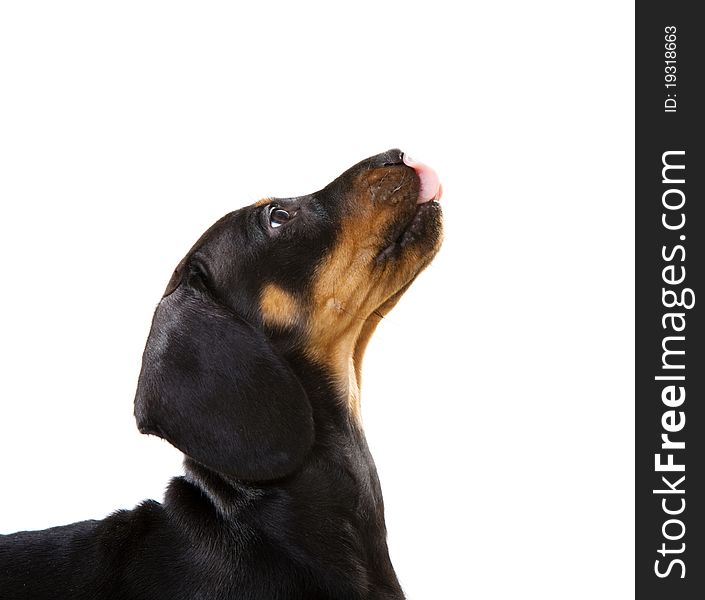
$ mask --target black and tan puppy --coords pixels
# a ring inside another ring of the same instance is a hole
[[[266,199],[227,215],[205,232],[177,267],[156,310],[144,355],[134,404],[139,431],[163,437],[185,454],[185,475],[171,480],[162,504],[149,500],[130,511],[119,511],[101,521],[86,521],[47,530],[0,536],[0,599],[153,599],[157,600],[280,599],[398,599],[404,597],[388,555],[382,497],[377,476],[359,421],[360,369],[365,346],[379,321],[436,253],[441,241],[440,187],[434,172],[395,149],[360,162],[317,193],[295,198]]]

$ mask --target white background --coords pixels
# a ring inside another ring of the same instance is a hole
[[[397,146],[436,168],[443,182],[446,240],[442,252],[379,329],[365,359],[363,419],[385,493],[391,557],[409,598],[627,598],[633,594],[633,5],[628,2],[440,2],[272,3],[140,2],[3,3],[0,13],[0,250],[3,262],[0,283],[0,532],[38,528],[106,515],[148,497],[160,498],[170,476],[180,473],[180,454],[163,441],[137,434],[131,401],[152,313],[174,266],[204,229],[223,214],[266,195],[289,196],[313,192],[362,158]]]

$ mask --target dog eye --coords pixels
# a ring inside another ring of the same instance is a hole
[[[269,216],[270,226],[274,228],[279,227],[289,221],[293,217],[289,212],[285,210],[280,208],[274,207],[270,212]]]

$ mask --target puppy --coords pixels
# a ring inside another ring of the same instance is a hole
[[[360,424],[360,371],[365,348],[378,323],[435,255],[441,242],[440,184],[434,172],[395,149],[360,162],[320,191],[302,197],[264,200],[226,215],[206,231],[177,266],[156,310],[144,353],[135,400],[135,415],[140,432],[162,437],[184,453],[184,475],[171,480],[162,504],[149,500],[130,510],[119,510],[107,518],[0,537],[0,599],[43,599],[240,600],[399,599],[404,597],[388,555],[382,497],[377,473]]]

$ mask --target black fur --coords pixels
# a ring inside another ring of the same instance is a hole
[[[156,311],[144,355],[135,402],[135,413],[140,432],[158,435],[198,462],[221,474],[249,481],[274,479],[287,475],[300,465],[313,444],[314,433],[311,409],[306,393],[288,365],[276,352],[263,333],[230,311],[189,287],[179,286],[174,292],[164,297]]]
[[[135,400],[135,413],[140,431],[161,436],[185,453],[185,475],[171,480],[162,503],[147,501],[130,511],[119,511],[100,521],[85,521],[51,529],[0,536],[0,599],[75,599],[213,600],[226,599],[399,599],[404,597],[388,556],[382,497],[374,463],[359,425],[349,413],[326,369],[311,362],[300,347],[301,331],[271,329],[261,319],[257,299],[263,283],[272,282],[306,300],[316,266],[333,247],[347,189],[357,173],[372,166],[401,164],[401,152],[391,151],[358,164],[324,189],[307,197],[277,200],[278,204],[301,212],[295,230],[272,233],[263,225],[269,206],[249,206],[224,217],[205,233],[178,266],[155,313],[145,352]]]

